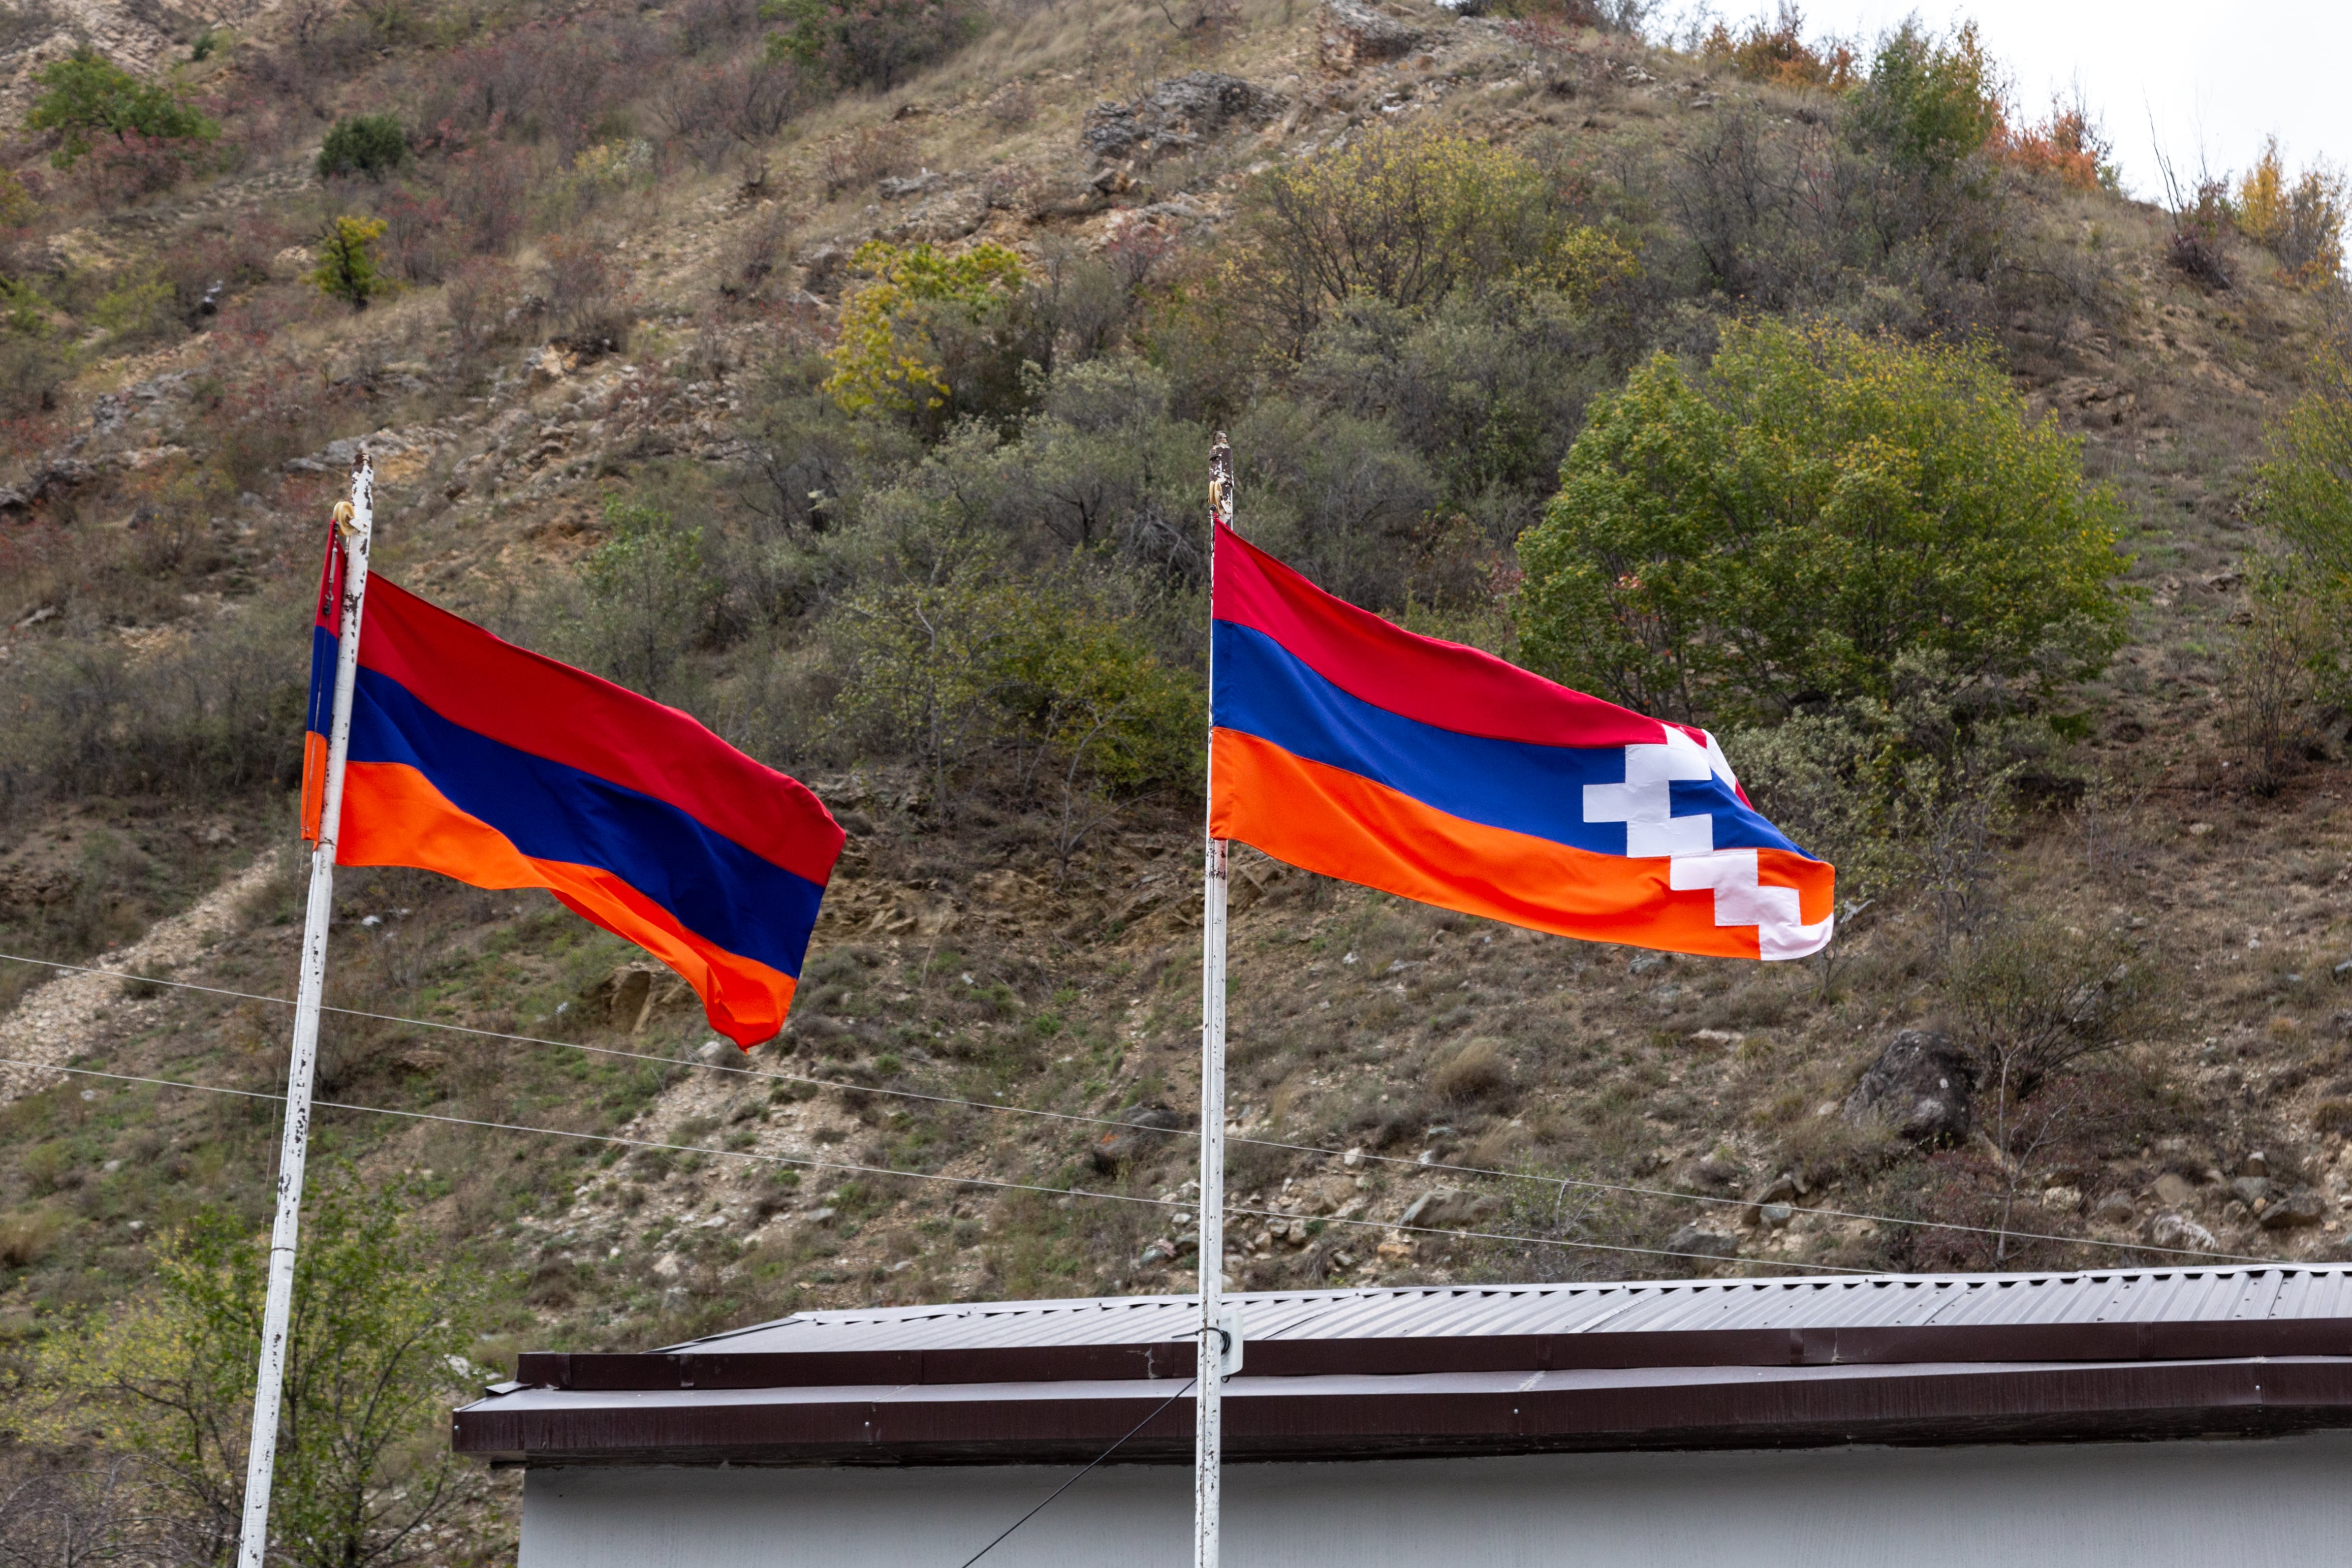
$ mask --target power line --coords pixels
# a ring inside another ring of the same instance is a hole
[[[971,1568],[991,1551],[1103,1462],[1190,1391],[1201,1379],[1196,1375],[1072,1477],[962,1563],[961,1568]]]
[[[1169,1210],[1190,1209],[1184,1202],[975,1176],[920,1172],[756,1151],[714,1148],[352,1103],[316,1100],[313,1106],[485,1130],[533,1134],[674,1152],[699,1154],[855,1173],[929,1181],[1062,1197],[1085,1197]],[[1286,1221],[1320,1219],[1326,1224],[1413,1234],[1689,1260],[1689,1255],[1665,1249],[1403,1224],[1352,1217],[1307,1215],[1270,1209],[1228,1205],[1225,1213]],[[2,1058],[0,1065],[27,1067],[51,1072],[283,1103],[282,1094]],[[1748,1259],[1783,1267],[1847,1274],[1870,1274],[1873,1270],[1790,1260]]]
[[[1163,1128],[1119,1119],[1004,1104],[636,1051],[329,1005],[323,1011],[361,1018],[650,1063],[1000,1113],[1190,1138],[1200,1136],[1196,1130]],[[1349,1151],[1234,1135],[1228,1142],[1334,1159],[1353,1152],[1360,1159],[1413,1170],[1530,1183],[1541,1185],[1746,1209],[1750,1200],[1638,1185],[1383,1155],[1360,1149]],[[2274,1261],[2255,1257],[1899,1216],[1791,1204],[1791,1214],[2024,1241],[2043,1241],[2117,1251],[2245,1262]],[[75,973],[100,974],[234,998],[291,1006],[290,999],[1,952],[0,959]]]

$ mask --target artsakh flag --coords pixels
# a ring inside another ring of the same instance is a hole
[[[544,888],[580,916],[646,949],[681,975],[703,999],[710,1026],[747,1049],[782,1030],[824,889],[845,834],[808,788],[730,748],[687,714],[508,643],[374,575],[367,586],[336,858],[340,865],[421,867],[488,889]],[[304,837],[318,837],[338,648],[341,551],[331,546],[314,627],[303,809]]]
[[[1218,523],[1214,546],[1212,831],[1309,870],[1448,909],[1564,935],[1688,953],[1768,959],[1800,958],[1825,947],[1832,932],[1833,868],[1800,849],[1750,807],[1718,745],[1706,731],[1652,719],[1556,684],[1474,648],[1411,634],[1327,594]]]

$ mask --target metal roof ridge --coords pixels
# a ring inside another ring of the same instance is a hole
[[[2163,1262],[2137,1267],[2021,1270],[1994,1274],[1936,1273],[1838,1277],[1779,1276],[1670,1279],[1457,1282],[1237,1292],[1230,1299],[1244,1309],[1284,1308],[1286,1319],[1268,1338],[1311,1338],[1314,1326],[1352,1305],[1453,1300],[1473,1310],[1479,1300],[1573,1303],[1591,1311],[1548,1331],[1570,1334],[1606,1332],[1628,1316],[1680,1300],[1694,1309],[1713,1300],[1728,1310],[1736,1300],[1808,1299],[1826,1303],[1885,1290],[1927,1291],[1916,1326],[1942,1326],[1965,1314],[1969,1304],[2021,1289],[2028,1294],[2107,1289],[2105,1299],[2091,1309],[2090,1321],[2115,1321],[2128,1317],[2131,1303],[2159,1284],[2209,1294],[2239,1286],[2226,1315],[2242,1321],[2296,1315],[2289,1300],[2300,1282],[2352,1282],[2352,1261]],[[642,1352],[659,1355],[721,1350],[751,1334],[988,1320],[1164,1311],[1195,1300],[1189,1293],[926,1303],[806,1310]],[[2265,1287],[2260,1306],[2245,1298],[2251,1288]]]

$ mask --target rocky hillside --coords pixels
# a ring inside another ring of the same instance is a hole
[[[2179,217],[2011,163],[1958,229],[1832,265],[1795,199],[1736,226],[1704,200],[1747,136],[1766,163],[1830,120],[1828,92],[1562,16],[1464,17],[1410,0],[940,7],[948,34],[865,76],[775,78],[765,15],[734,0],[636,8],[354,5],[223,11],[14,9],[0,23],[14,117],[69,34],[144,74],[172,68],[224,127],[205,163],[141,193],[52,168],[33,130],[10,153],[29,204],[5,235],[11,438],[0,465],[0,951],[127,969],[191,989],[0,964],[5,1054],[140,1080],[6,1070],[0,1160],[0,1321],[18,1353],[149,1279],[152,1237],[211,1205],[262,1224],[277,1135],[270,1105],[148,1081],[266,1091],[282,1080],[303,868],[291,839],[308,597],[325,513],[360,447],[380,473],[377,570],[501,630],[675,701],[814,787],[850,831],[787,1034],[746,1060],[718,1046],[677,983],[548,900],[383,870],[341,877],[321,1096],[324,1152],[423,1184],[425,1224],[499,1282],[477,1352],[653,1344],[808,1306],[1188,1289],[1198,978],[1198,778],[1180,763],[1118,773],[1013,729],[950,767],[860,706],[858,621],[956,517],[1048,521],[990,567],[1196,690],[1204,601],[1181,566],[1213,426],[1234,430],[1244,531],[1259,521],[1327,583],[1424,628],[1511,651],[1511,542],[1538,514],[1588,405],[1654,352],[1703,359],[1726,320],[1778,314],[1983,346],[2122,505],[2127,637],[2101,676],[2072,687],[1941,875],[1855,906],[1827,956],[1780,967],[1636,952],[1494,926],[1239,857],[1232,951],[1234,1279],[1251,1289],[1811,1268],[2033,1268],[2189,1256],[2336,1257],[2352,1224],[2352,821],[2341,714],[2316,704],[2287,749],[2260,741],[2253,460],[2333,333],[2337,296],[2244,237],[2210,238],[2227,286],[2180,263]],[[1478,362],[1489,319],[1287,358],[1243,315],[1253,183],[1403,128],[1510,152],[1616,260],[1514,320],[1536,347]],[[853,416],[830,392],[868,242],[1013,254],[1028,293],[979,341],[947,344],[951,407]],[[2149,977],[2143,1006],[2025,1089],[1969,1043],[1988,995],[2081,995],[2125,971]],[[310,281],[330,218],[376,214],[388,289],[356,309]],[[319,175],[329,125],[385,112],[405,126],[404,174]],[[1519,454],[1473,481],[1447,466],[1501,424],[1452,426],[1471,385],[1517,399]],[[1434,414],[1351,390],[1403,363],[1433,363]],[[461,1549],[490,1552],[511,1522],[490,1508]]]

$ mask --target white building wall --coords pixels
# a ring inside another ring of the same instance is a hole
[[[2263,1441],[1566,1456],[1228,1467],[1224,1490],[1226,1568],[1696,1568],[1717,1563],[1746,1568],[2057,1568],[2061,1565],[2208,1568],[2352,1561],[2352,1432]],[[520,1568],[955,1568],[1073,1473],[1065,1468],[533,1469],[527,1480]],[[1190,1471],[1181,1467],[1107,1467],[1087,1477],[985,1558],[984,1568],[1185,1568],[1190,1560]]]

